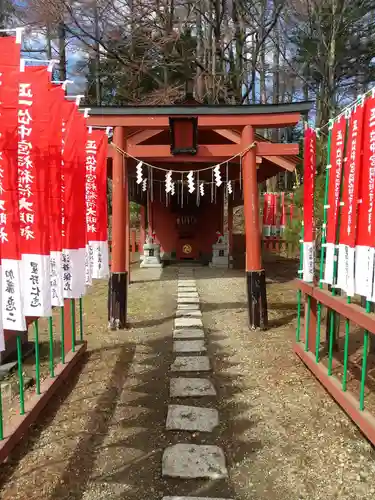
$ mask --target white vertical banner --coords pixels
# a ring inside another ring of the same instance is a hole
[[[2,308],[0,308],[0,352],[4,351],[5,349],[5,344],[4,331],[2,317]],[[2,279],[1,262],[0,265],[0,304],[2,304],[2,285],[1,283]]]

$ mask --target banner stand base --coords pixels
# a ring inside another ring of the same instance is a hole
[[[266,285],[265,270],[261,270],[257,271],[246,271],[247,279],[247,293],[248,303],[249,325],[251,330],[261,329],[266,330],[268,327],[268,315],[267,306]]]
[[[128,275],[127,271],[122,273],[111,273],[110,275],[108,287],[108,316],[109,328],[112,330],[125,329],[127,326],[127,307],[128,285]]]

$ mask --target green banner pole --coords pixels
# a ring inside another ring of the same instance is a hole
[[[83,342],[84,335],[83,316],[83,297],[79,298],[79,315],[80,333],[80,341]]]
[[[299,289],[297,293],[297,321],[296,338],[296,342],[300,342],[301,332],[301,318],[302,296],[302,291]],[[303,220],[302,222],[300,236],[299,244],[300,250],[300,258],[298,274],[298,278],[302,280],[303,268],[303,241],[304,233]]]
[[[327,214],[328,194],[329,180],[330,158],[331,146],[332,132],[333,120],[330,120],[328,128],[329,132],[328,134],[327,149],[327,157],[325,175],[325,187],[324,194],[323,215],[323,219],[321,241],[320,261],[319,270],[319,288],[323,289],[324,264],[325,254],[326,234]],[[317,320],[316,343],[316,354],[315,359],[318,364],[320,357],[320,349],[321,327],[321,309],[322,307],[320,301],[317,304]]]
[[[49,361],[50,375],[52,379],[54,376],[54,351],[53,330],[53,318],[49,316],[48,321],[49,341]]]
[[[70,305],[71,325],[72,345],[72,352],[75,352],[76,334],[76,319],[75,313],[76,315],[75,308],[75,299],[70,299]]]
[[[345,329],[344,352],[344,364],[343,369],[342,386],[342,390],[345,392],[347,389],[347,377],[348,367],[349,345],[350,323],[349,318],[346,318],[345,323]],[[348,119],[346,129],[346,137],[348,137],[349,131],[349,121]],[[350,304],[352,299],[347,295],[347,303]],[[350,152],[346,151],[345,157],[347,157]],[[345,164],[343,170],[343,175],[345,175]],[[341,196],[342,194],[342,188],[341,190]],[[347,148],[347,143],[346,146]]]
[[[65,365],[65,327],[64,308],[64,304],[60,309],[60,323],[61,343],[61,363]]]
[[[39,342],[39,327],[38,320],[35,320],[34,323],[35,348],[35,361],[36,383],[36,394],[40,396],[40,363]]]
[[[17,335],[17,355],[18,369],[18,373],[20,401],[20,415],[24,415],[25,413],[24,391],[23,374],[22,350],[22,340],[20,335]]]
[[[342,158],[342,166],[340,179],[339,200],[337,222],[335,233],[334,250],[333,280],[332,288],[331,295],[336,297],[337,283],[338,259],[338,246],[340,230],[341,210],[341,205],[343,185],[344,170],[344,158],[346,157],[348,122],[347,118],[345,115],[346,124],[345,139]],[[336,312],[331,311],[330,320],[329,345],[328,370],[328,375],[332,376],[333,354],[333,348],[335,335],[336,325],[336,318],[337,320]]]

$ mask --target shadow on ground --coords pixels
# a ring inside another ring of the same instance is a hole
[[[129,374],[136,346],[128,342],[114,347],[113,351],[116,361],[106,379],[104,389],[95,390],[95,385],[104,374],[95,371],[96,356],[100,356],[100,350],[91,352],[86,358],[86,376],[90,377],[94,385],[88,398],[80,398],[79,373],[50,404],[38,426],[31,432],[28,438],[18,446],[0,473],[0,484],[2,488],[12,482],[14,473],[24,455],[33,451],[35,447],[48,446],[49,442],[40,444],[40,437],[44,427],[57,425],[53,422],[63,404],[66,417],[57,423],[67,429],[63,436],[54,440],[54,446],[62,446],[66,438],[77,444],[68,456],[40,464],[34,463],[32,468],[22,472],[31,476],[38,476],[38,482],[44,485],[55,466],[59,471],[59,476],[53,489],[45,496],[33,488],[28,497],[55,500],[66,498],[77,500],[84,498],[136,499],[148,497],[160,498],[164,495],[197,495],[233,497],[233,490],[229,481],[163,479],[161,475],[162,453],[167,446],[178,442],[222,445],[230,463],[261,448],[261,443],[244,441],[241,437],[243,432],[252,426],[253,422],[237,417],[248,408],[248,404],[234,406],[231,402],[234,395],[242,390],[241,375],[230,377],[216,373],[213,380],[218,392],[218,398],[188,398],[189,405],[217,406],[219,400],[220,426],[212,434],[196,433],[193,437],[190,433],[165,431],[165,423],[169,393],[169,367],[174,358],[171,334],[145,342],[142,346],[147,354],[139,363],[136,372]],[[211,344],[213,364],[223,369],[230,366],[224,352]],[[85,425],[77,433],[69,421],[85,419]],[[80,409],[72,417],[69,407],[78,405]],[[173,404],[187,404],[187,400],[173,398]],[[213,342],[217,333],[208,332],[208,342]],[[94,364],[91,370],[88,363]],[[67,402],[69,394],[72,400]]]

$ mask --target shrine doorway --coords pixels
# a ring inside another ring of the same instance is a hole
[[[188,195],[182,200],[176,196],[172,198],[170,204],[166,206],[164,201],[155,200],[149,204],[149,211],[151,212],[152,230],[162,249],[162,259],[166,262],[200,262],[204,265],[210,261],[212,254],[212,244],[217,240],[217,232],[223,232],[223,225],[224,211],[222,191],[217,191],[216,196],[213,192],[212,201],[209,194],[203,199],[196,196]]]

